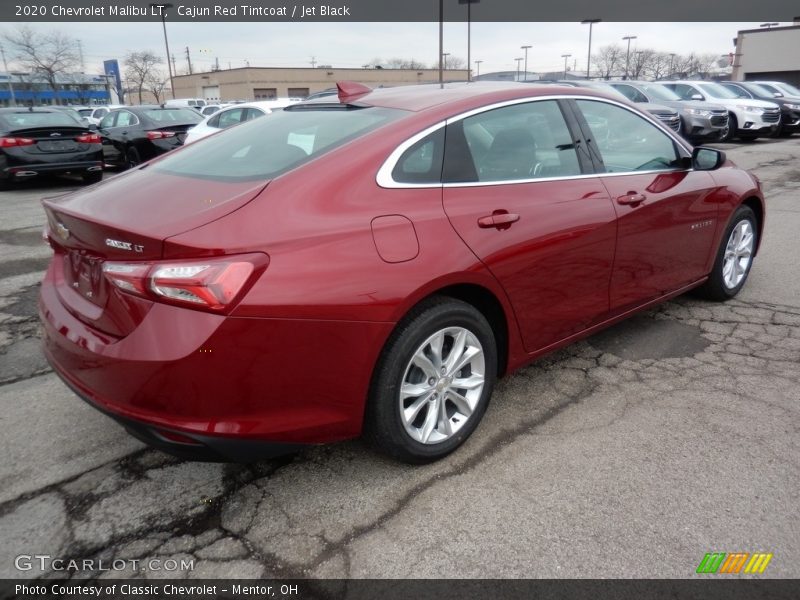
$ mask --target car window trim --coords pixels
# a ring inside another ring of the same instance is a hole
[[[658,121],[645,118],[636,109],[616,100],[600,97],[572,94],[556,94],[552,95],[518,98],[499,102],[469,110],[431,125],[407,139],[396,147],[383,162],[376,175],[376,183],[381,187],[387,189],[405,189],[475,187],[558,181],[589,178],[626,176],[691,170],[691,168],[661,169],[611,173],[597,172],[578,175],[519,179],[499,181],[438,183],[407,183],[397,182],[392,178],[392,173],[398,161],[408,148],[425,137],[450,124],[484,112],[513,105],[548,100],[590,100],[608,103],[622,108],[645,120],[665,133],[679,149],[684,151],[687,156],[691,156],[691,148],[670,129]],[[581,144],[586,143],[586,132],[582,129]],[[562,111],[567,122],[569,128],[569,117]],[[579,109],[572,107],[572,112]]]

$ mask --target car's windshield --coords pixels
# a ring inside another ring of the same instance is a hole
[[[34,112],[25,110],[23,111],[8,113],[3,113],[0,119],[6,122],[8,128],[12,130],[19,129],[46,127],[78,127],[82,125],[66,112],[57,111],[51,112]]]
[[[330,150],[380,127],[404,115],[406,111],[375,107],[357,108],[338,105],[334,107],[323,105],[315,108],[304,107],[293,110],[277,110],[267,119],[256,119],[228,129],[200,143],[191,144],[175,154],[167,157],[153,166],[156,171],[190,177],[234,181],[267,179],[275,177],[305,163]]]
[[[769,89],[764,86],[757,84],[752,83],[748,83],[746,87],[750,91],[754,94],[762,96],[770,97],[774,97],[775,93]]]
[[[697,86],[707,95],[719,99],[737,99],[739,96],[734,92],[716,83],[698,83]]]
[[[93,109],[79,109],[78,112],[82,117],[88,117],[92,115]]]
[[[652,99],[666,101],[680,101],[680,97],[676,93],[669,89],[657,84],[650,85],[641,85],[641,87]]]
[[[787,95],[790,95],[796,97],[800,97],[800,89],[790,84],[786,83],[780,83],[775,85]]]

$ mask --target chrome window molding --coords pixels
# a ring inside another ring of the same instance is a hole
[[[596,101],[614,105],[625,109],[658,128],[664,133],[689,155],[693,154],[691,148],[669,128],[655,118],[648,119],[631,107],[612,99],[590,96],[564,94],[521,98],[499,102],[467,111],[430,126],[404,141],[389,155],[377,172],[376,182],[380,187],[390,189],[446,188],[474,187],[519,184],[591,178],[625,176],[686,171],[692,169],[665,169],[641,171],[628,171],[612,173],[590,173],[565,176],[532,178],[512,180],[439,183],[408,183],[398,182],[393,179],[392,174],[397,162],[406,150],[425,137],[448,125],[481,113],[509,106],[540,101],[566,99]]]

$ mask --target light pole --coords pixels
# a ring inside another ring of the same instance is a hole
[[[481,0],[458,0],[458,4],[467,4],[467,59],[468,81],[472,81],[471,72],[469,65],[471,64],[471,5],[479,3]]]
[[[780,23],[776,22],[770,22],[766,23],[762,23],[759,27],[764,28],[770,29],[775,26],[779,26]]]
[[[484,61],[482,60],[475,60],[476,68],[476,77],[479,77],[480,75],[480,64]]]
[[[446,71],[447,67],[447,62],[446,64],[447,57],[448,55],[449,57],[450,53],[442,53],[444,70]]]
[[[152,3],[149,5],[152,13],[155,7],[159,7],[160,15],[162,19],[162,24],[164,36],[167,59],[170,81],[171,94],[174,100],[175,96],[172,65],[170,61],[170,55],[167,33],[165,22],[167,15],[166,10],[174,7],[174,5],[170,3]]]
[[[626,36],[621,39],[627,40],[626,64],[625,71],[625,75],[624,79],[627,80],[629,76],[629,64],[630,50],[631,40],[637,39],[637,36]]]
[[[443,88],[443,0],[439,0],[439,78],[440,88]]]
[[[674,58],[676,55],[676,53],[670,53],[669,73],[668,77],[671,77],[673,73],[673,66]]]
[[[564,60],[564,78],[566,81],[567,77],[567,69],[568,71],[567,64],[567,59],[573,55],[569,54],[564,54],[560,56],[565,59]]]
[[[593,24],[603,21],[600,19],[586,19],[582,21],[581,20],[581,24],[589,24],[589,39],[588,50],[587,67],[587,71],[586,80],[590,79],[591,54],[592,34],[592,30]]]
[[[517,66],[516,77],[515,81],[519,83],[520,71],[520,64],[523,60],[522,56],[514,59],[515,60],[517,61]]]
[[[528,51],[532,46],[528,45],[524,45],[520,48],[524,50],[524,81],[527,81],[528,63]]]

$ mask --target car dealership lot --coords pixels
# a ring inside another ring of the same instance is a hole
[[[800,139],[796,138],[719,145],[741,166],[752,169],[764,182],[768,211],[765,240],[744,291],[732,303],[714,304],[683,297],[552,355],[501,381],[478,433],[451,457],[427,467],[411,467],[390,461],[356,442],[311,449],[298,455],[247,466],[182,462],[144,447],[107,418],[77,399],[49,370],[37,347],[36,288],[51,251],[40,240],[44,216],[38,199],[71,188],[66,180],[0,193],[0,447],[0,577],[38,577],[39,570],[16,571],[13,560],[19,554],[93,559],[194,559],[194,571],[139,571],[140,576],[563,577],[691,577],[706,551],[774,552],[766,576],[800,576],[798,403],[800,399],[800,275],[796,233],[800,227]],[[129,571],[82,572],[83,576],[131,575]]]

